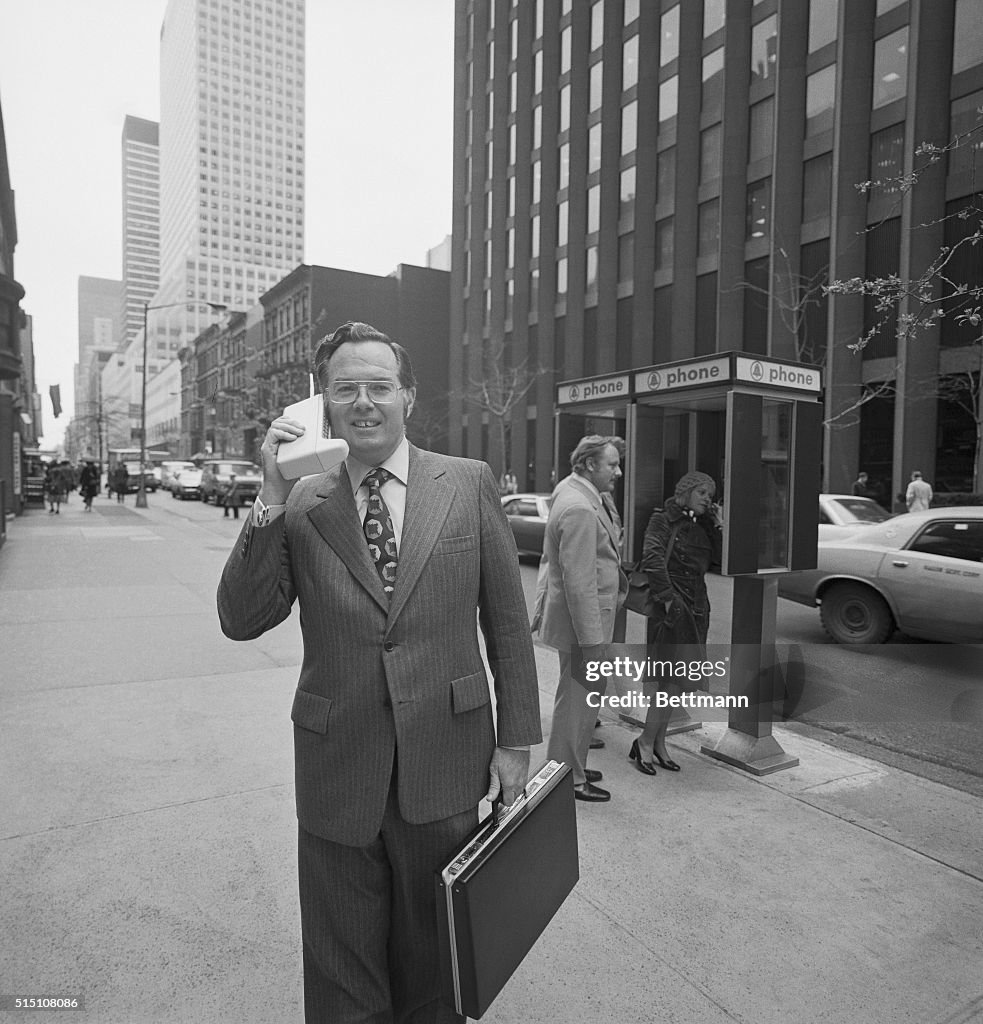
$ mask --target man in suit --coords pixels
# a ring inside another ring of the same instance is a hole
[[[406,441],[404,425],[415,401],[415,380],[406,350],[367,324],[348,323],[334,332],[317,348],[314,370],[333,435],[347,440],[351,453],[341,466],[293,485],[277,470],[276,449],[304,433],[302,423],[282,417],[272,423],[262,447],[264,486],[225,568],[217,597],[223,630],[234,639],[252,639],[287,618],[295,598],[301,605],[304,658],[293,708],[306,1021],[447,1023],[464,1019],[438,1001],[439,975],[433,874],[476,828],[478,800],[500,794],[508,806],[518,797],[528,777],[529,745],[541,741],[536,671],[514,545],[491,471],[487,464],[421,451]],[[478,642],[476,612],[484,634],[496,699],[495,718]]]
[[[931,486],[923,480],[921,472],[917,470],[912,472],[909,484],[905,494],[906,505],[909,512],[928,510],[931,506],[931,502],[933,498],[933,492]]]
[[[621,475],[620,462],[625,446],[621,438],[590,435],[580,440],[570,457],[572,473],[555,487],[545,533],[542,583],[533,628],[539,630],[542,641],[558,650],[560,669],[547,756],[571,764],[577,799],[590,802],[609,801],[610,793],[594,783],[601,781],[601,773],[585,767],[597,710],[587,705],[587,693],[604,685],[585,681],[584,662],[609,658],[609,646],[613,639],[616,615],[627,593],[627,579],[620,565],[620,524],[610,494]]]

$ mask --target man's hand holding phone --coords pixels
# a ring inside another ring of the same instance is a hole
[[[282,415],[272,422],[260,449],[263,469],[263,482],[259,497],[262,502],[267,505],[283,504],[297,480],[284,478],[277,464],[277,456],[280,444],[289,443],[304,435],[307,427],[298,420]]]

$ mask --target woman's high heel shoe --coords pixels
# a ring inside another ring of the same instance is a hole
[[[653,755],[663,769],[672,772],[677,772],[681,770],[680,766],[670,758],[664,759],[653,748]]]
[[[638,771],[644,774],[653,776],[657,774],[655,767],[649,762],[644,761],[641,756],[637,739],[633,741],[630,748],[629,757]]]

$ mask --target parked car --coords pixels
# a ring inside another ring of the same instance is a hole
[[[903,514],[837,539],[818,543],[818,568],[780,576],[778,584],[779,596],[810,606],[819,605],[822,624],[833,640],[846,644],[875,644],[884,642],[897,630],[918,639],[963,643],[983,643],[983,507],[950,507]]]
[[[527,493],[504,495],[501,500],[515,540],[520,559],[524,557],[537,558],[542,555],[544,533],[549,510],[548,506],[549,494]]]
[[[199,486],[202,502],[214,501],[218,505],[223,498],[232,473],[235,474],[240,503],[244,505],[252,503],[258,495],[262,482],[261,472],[257,466],[245,460],[209,459],[204,462]]]
[[[201,497],[200,488],[202,476],[202,471],[198,469],[192,464],[188,464],[190,468],[183,469],[173,475],[170,484],[172,497],[184,500],[190,498],[196,500]]]
[[[124,464],[127,471],[127,493],[134,493],[139,492],[140,472],[140,465],[139,461],[126,461]],[[144,479],[144,488],[146,492],[155,493],[158,487],[158,482],[154,475],[151,468],[147,468],[143,473]]]
[[[820,494],[818,540],[830,540],[847,535],[857,530],[886,521],[893,515],[871,498],[842,494]]]
[[[164,461],[160,464],[159,471],[160,475],[159,478],[161,488],[165,490],[172,490],[172,484],[177,473],[184,469],[196,469],[194,462],[174,460],[175,461]]]

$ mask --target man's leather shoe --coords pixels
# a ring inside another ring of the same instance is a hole
[[[591,802],[604,802],[610,800],[610,794],[608,791],[596,786],[589,782],[587,782],[582,785],[575,786],[574,790],[576,799]]]
[[[595,738],[590,741],[589,745],[589,749],[599,749],[604,748],[605,744],[604,740],[599,738]]]
[[[601,770],[593,770],[585,767],[585,776],[588,783],[596,783],[602,781],[603,776]]]

